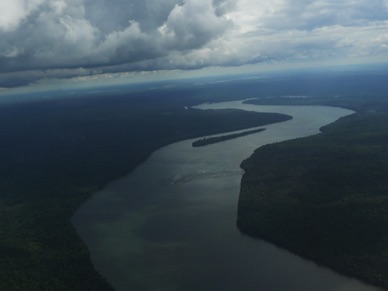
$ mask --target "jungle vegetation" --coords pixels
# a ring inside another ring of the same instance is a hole
[[[212,102],[261,97],[256,102],[264,104],[317,104],[339,106],[355,109],[368,120],[378,113],[385,114],[388,102],[382,101],[388,89],[385,75],[370,74],[314,76],[310,73],[295,78],[286,76],[274,78],[247,79],[197,86],[185,86],[153,91],[148,89],[149,84],[143,85],[129,93],[119,91],[123,88],[113,88],[107,93],[50,100],[0,106],[0,290],[112,290],[109,286],[93,268],[87,248],[79,238],[70,222],[70,218],[79,205],[108,182],[129,173],[159,147],[180,140],[264,125],[265,121],[258,114],[236,111],[200,111],[183,108],[205,102]],[[358,220],[348,222],[353,225],[363,220],[365,229],[370,229],[371,240],[377,239],[375,248],[363,239],[359,242],[360,246],[351,247],[352,252],[364,252],[372,257],[382,251],[386,245],[386,237],[381,239],[386,219],[381,210],[375,212],[367,211],[367,221],[363,209],[369,209],[369,204],[360,204],[369,201],[378,208],[385,208],[384,184],[380,184],[380,195],[373,196],[365,183],[363,198],[352,199],[352,195],[344,195],[349,204],[357,209]],[[253,202],[252,207],[247,209],[244,199],[252,199],[253,188],[259,185],[254,174],[250,185],[246,175],[243,179],[242,192],[239,208],[239,226],[244,232],[260,236],[281,244],[272,228],[259,233],[261,221],[251,218],[262,202]],[[316,97],[299,99],[282,97],[286,95],[305,95]],[[273,216],[271,222],[277,221],[281,224],[286,212],[279,211],[283,216]],[[295,141],[304,152],[309,146],[309,142]],[[328,208],[334,215],[344,216],[340,212],[345,208]],[[374,267],[386,264],[386,251]],[[377,274],[367,278],[376,278],[381,286],[386,279]],[[316,198],[306,206],[319,207],[320,198]],[[379,162],[381,155],[368,161],[362,158],[362,163]],[[247,161],[247,173],[256,171],[248,166],[258,165]],[[307,216],[311,212],[302,207],[300,217]],[[365,261],[360,261],[353,265],[362,270]],[[324,154],[325,148],[321,147],[320,159],[331,156]],[[323,212],[315,221],[322,221],[328,214]],[[291,212],[290,204],[284,201],[284,208]],[[318,252],[319,246],[311,247],[313,255]],[[343,151],[350,150],[350,144],[346,146],[340,145]],[[371,142],[383,142],[377,137],[372,137]],[[326,129],[336,131],[334,124]],[[379,150],[373,146],[367,151]],[[280,178],[274,174],[274,183]],[[316,176],[323,178],[317,169]],[[309,257],[306,251],[299,254]],[[342,224],[336,224],[341,232]],[[292,237],[299,239],[298,232]],[[41,98],[36,92],[34,97]],[[277,146],[286,147],[286,143]],[[273,237],[268,237],[272,230]]]
[[[66,98],[48,101],[38,101],[22,104],[0,105],[0,290],[111,290],[110,286],[94,269],[87,249],[76,233],[70,218],[79,205],[108,182],[130,172],[153,152],[160,147],[180,140],[263,125],[271,122],[284,120],[285,116],[277,114],[265,115],[235,110],[208,110],[204,111],[184,108],[197,102],[192,98],[175,95],[161,96],[163,92],[151,92],[127,95]]]
[[[256,150],[254,154],[242,163],[242,167],[245,171],[242,180],[238,209],[238,227],[244,233],[270,241],[295,253],[344,274],[356,277],[366,282],[388,289],[388,105],[388,98],[366,98],[327,97],[302,99],[279,98],[274,102],[292,104],[314,104],[342,106],[357,110],[357,113],[340,119],[336,122],[322,128],[322,134],[264,146]],[[268,101],[259,99],[248,102],[257,103],[264,103]]]

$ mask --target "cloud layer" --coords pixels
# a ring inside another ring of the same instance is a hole
[[[0,87],[17,86],[44,78],[64,78],[105,73],[145,70],[192,69],[210,66],[234,66],[265,62],[290,62],[338,59],[353,59],[379,56],[383,59],[388,60],[388,0],[314,0],[131,0],[1,0],[0,8]]]

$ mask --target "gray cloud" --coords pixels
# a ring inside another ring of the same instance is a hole
[[[388,0],[345,0],[341,1],[325,0],[167,0],[1,0],[0,8],[0,87],[9,87],[51,78],[65,78],[98,74],[141,70],[192,69],[210,66],[235,66],[260,62],[307,61],[341,58],[354,58],[378,56],[387,60],[388,52]]]
[[[375,1],[365,0],[350,1],[320,0],[313,1],[307,0],[296,0],[292,1],[280,1],[281,4],[273,12],[268,14],[263,17],[263,22],[267,25],[274,28],[287,29],[293,28],[310,30],[316,28],[334,25],[355,26],[361,26],[371,21],[378,21],[387,20],[387,1],[383,0],[373,0]]]
[[[134,62],[166,56],[172,51],[189,50],[202,46],[215,37],[224,32],[228,25],[228,21],[223,18],[222,13],[226,6],[226,1],[220,1],[216,3],[206,0],[193,1],[160,0],[154,5],[153,1],[108,1],[104,0],[90,1],[75,0],[35,1],[35,5],[26,6],[22,0],[15,0],[3,5],[6,10],[16,10],[13,16],[0,22],[0,34],[2,41],[0,45],[0,70],[4,72],[34,69],[39,69],[81,67],[91,67]]]
[[[166,22],[159,29],[165,46],[170,49],[177,50],[197,48],[200,47],[225,31],[229,23],[224,19],[218,16],[215,8],[210,1],[199,1],[192,0],[190,1],[186,1],[184,4],[175,6],[168,16]]]

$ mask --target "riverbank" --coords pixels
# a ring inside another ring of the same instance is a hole
[[[70,219],[74,212],[87,199],[107,183],[130,172],[149,157],[152,152],[165,145],[181,140],[206,135],[264,125],[269,121],[259,114],[233,110],[215,111],[185,110],[184,105],[194,105],[195,101],[172,95],[167,98],[162,98],[157,94],[144,93],[133,97],[121,96],[77,98],[0,106],[0,130],[1,134],[0,161],[1,182],[0,187],[0,228],[2,235],[0,243],[0,290],[111,290],[111,288],[94,269],[89,256],[89,251],[76,233]],[[271,116],[271,122],[283,121],[286,116],[276,114]]]
[[[343,274],[358,278],[368,283],[388,289],[388,218],[386,211],[388,204],[388,153],[386,149],[388,141],[388,114],[362,112],[342,119],[322,129],[322,133],[315,136],[265,146],[256,150],[254,154],[241,165],[245,172],[242,179],[238,211],[238,228],[244,233],[261,238],[287,249],[303,257],[329,267]],[[380,111],[385,107],[376,105],[372,111]],[[354,104],[353,108],[364,108],[358,104]]]
[[[315,265],[273,245],[242,236],[235,225],[237,204],[242,174],[240,163],[250,155],[257,146],[319,133],[319,128],[353,112],[338,108],[318,106],[254,106],[235,102],[204,104],[196,108],[219,110],[229,108],[263,112],[278,112],[295,117],[285,122],[267,125],[264,132],[203,147],[193,148],[191,139],[169,145],[154,152],[150,158],[128,175],[110,183],[81,206],[72,218],[78,232],[88,246],[95,266],[117,290],[239,290],[244,286],[244,290],[287,290],[291,291],[310,290],[323,291],[332,290],[371,291],[376,289]]]

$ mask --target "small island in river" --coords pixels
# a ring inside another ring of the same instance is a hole
[[[208,145],[233,139],[245,136],[252,134],[261,132],[265,130],[265,128],[261,128],[259,129],[251,130],[233,134],[224,135],[220,136],[203,138],[193,142],[192,145],[194,147],[199,147]]]

